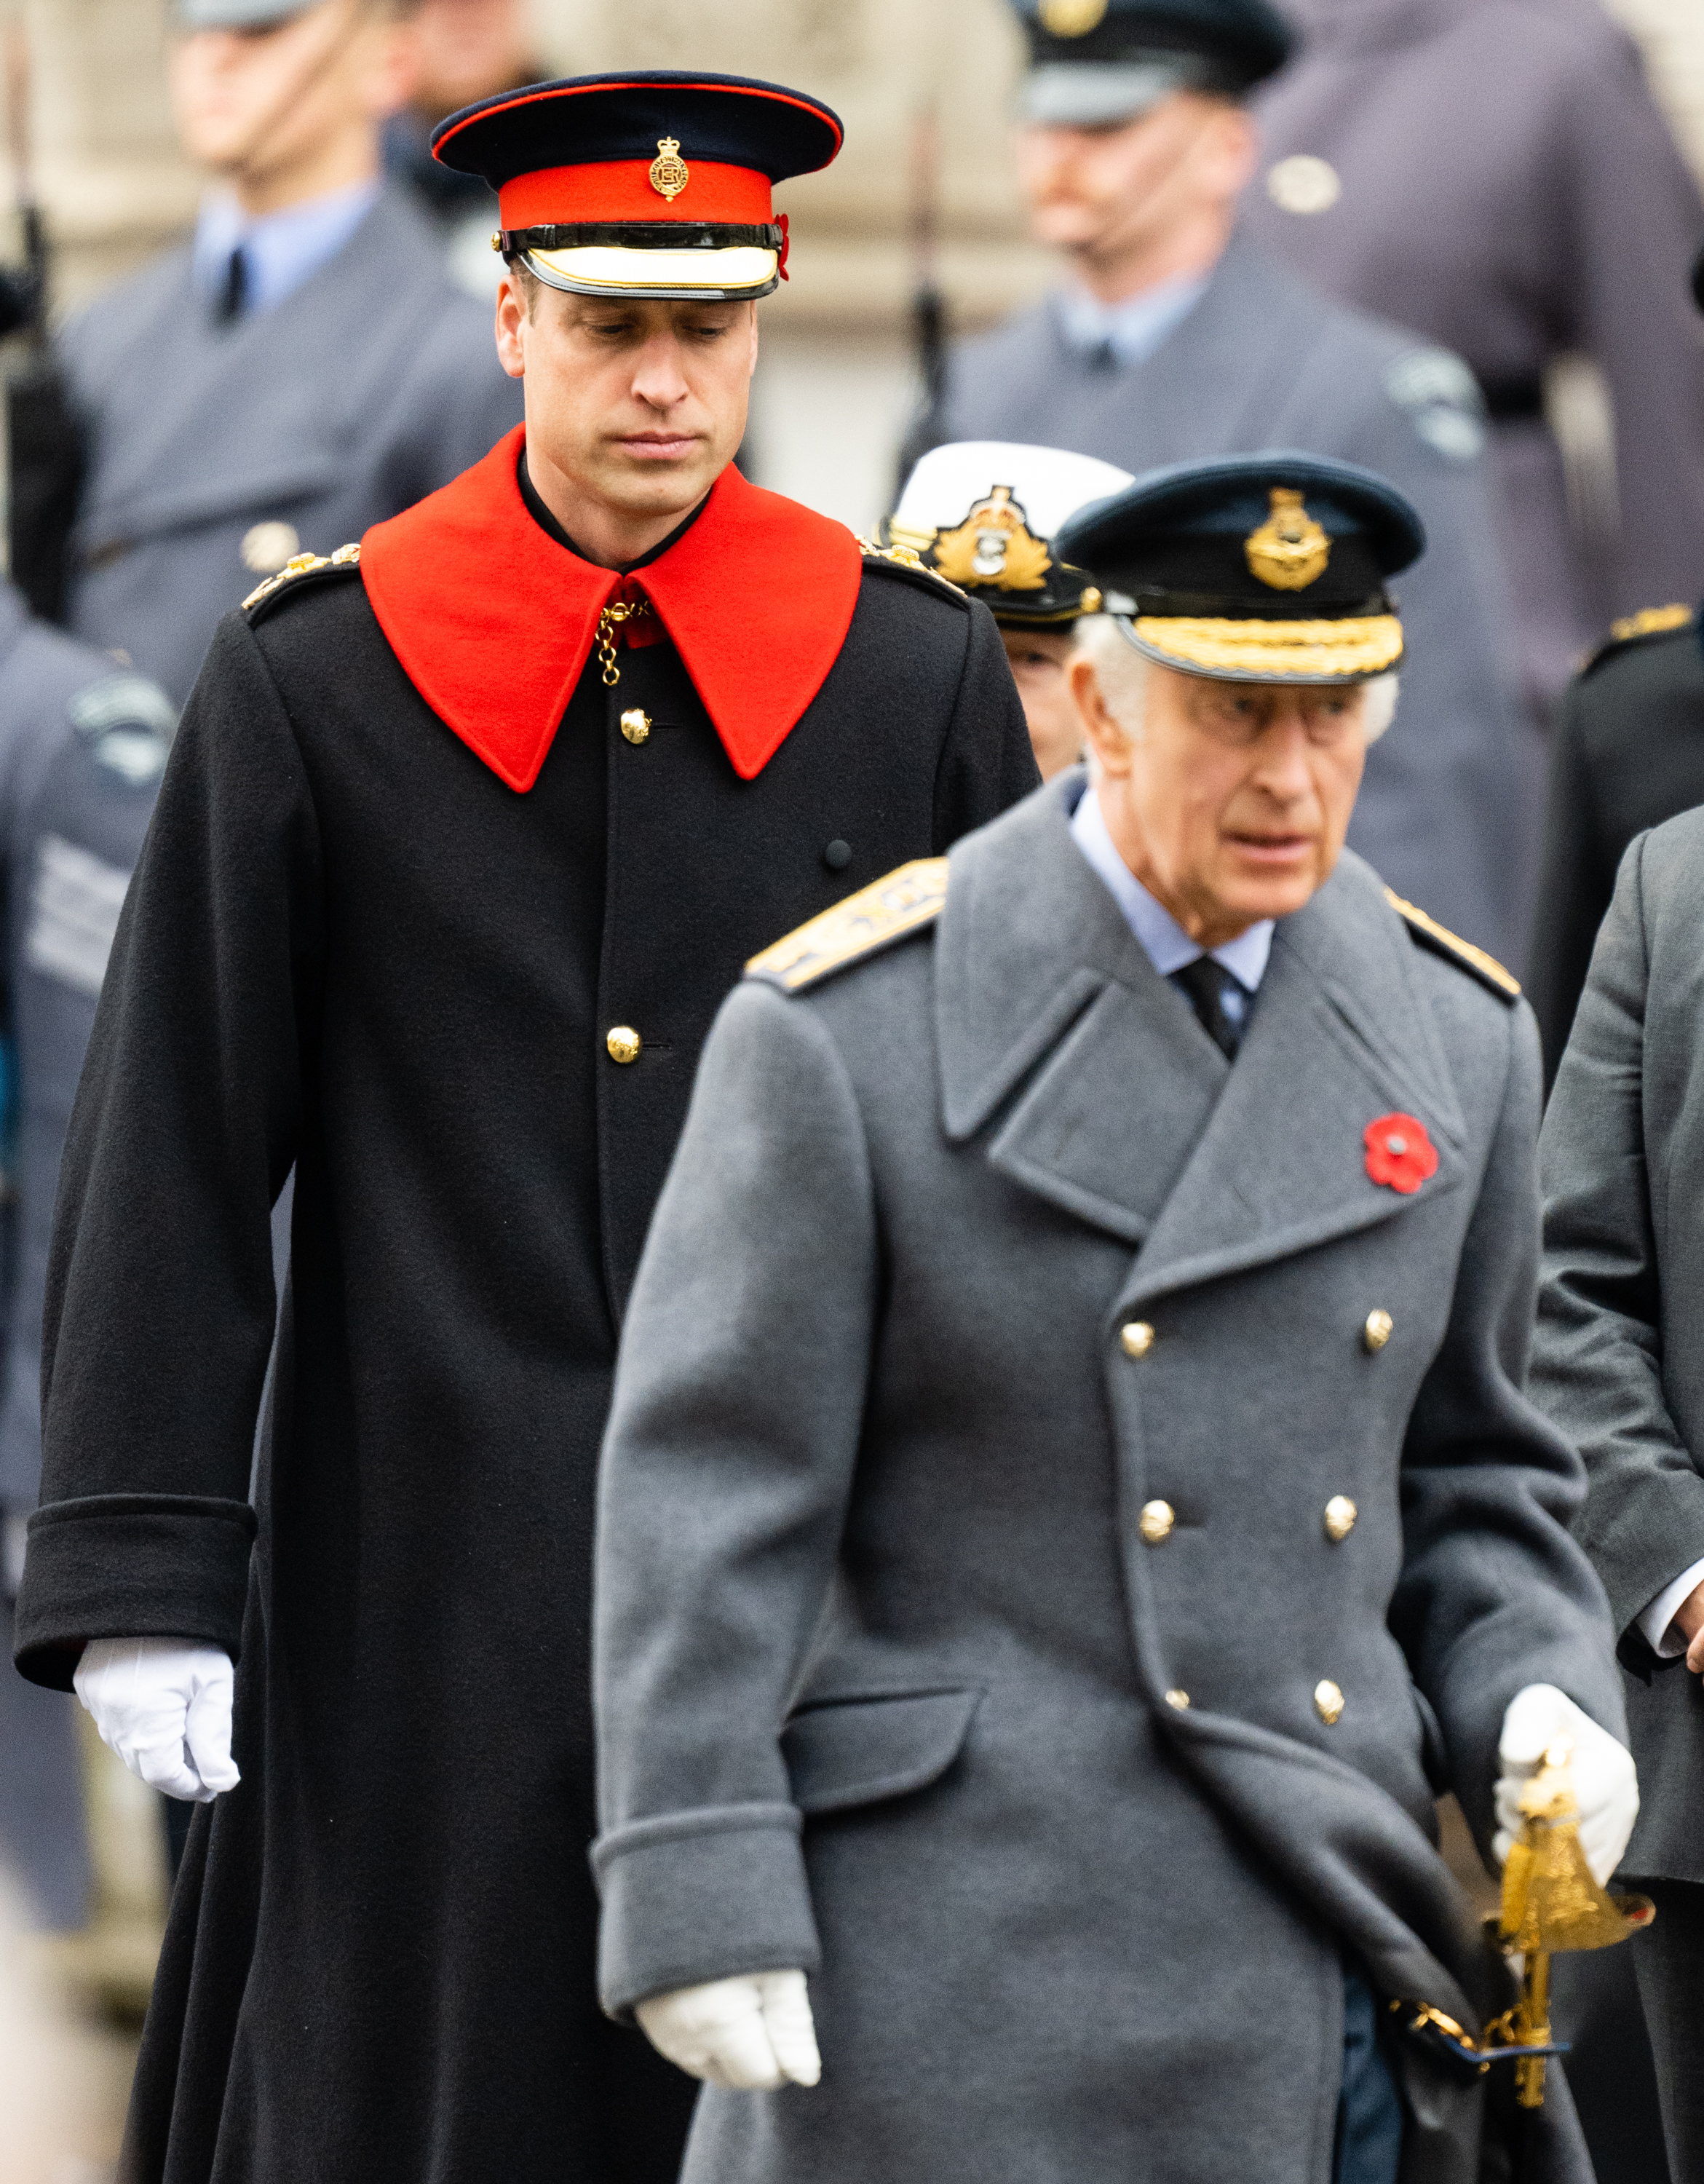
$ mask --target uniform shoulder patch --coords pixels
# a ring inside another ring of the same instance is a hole
[[[1454,933],[1386,886],[1384,898],[1408,927],[1416,944],[1451,961],[1506,1003],[1512,1003],[1522,994],[1520,982],[1489,953]]]
[[[306,588],[303,579],[323,579],[329,576],[341,577],[358,570],[361,550],[359,543],[340,546],[330,557],[303,553],[292,558],[281,571],[261,583],[242,602],[242,610],[253,621],[259,620],[284,593]]]
[[[947,899],[948,860],[939,857],[910,861],[819,915],[749,961],[745,975],[763,979],[786,992],[799,992],[927,927],[938,916]]]
[[[1607,639],[1584,658],[1577,672],[1582,677],[1629,645],[1691,627],[1697,619],[1697,610],[1683,602],[1646,609],[1612,621]]]
[[[856,541],[866,566],[873,566],[878,571],[910,579],[925,588],[946,594],[956,603],[968,604],[968,595],[961,588],[931,567],[913,548],[896,544],[886,545],[859,536]]]

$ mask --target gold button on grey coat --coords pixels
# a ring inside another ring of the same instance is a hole
[[[819,2089],[702,2095],[684,2184],[1222,2184],[1228,2176],[1328,2184],[1342,2063],[1342,1962],[1352,1954],[1378,1991],[1479,2026],[1508,1990],[1435,1846],[1434,1794],[1452,1786],[1486,1846],[1502,1713],[1523,1685],[1551,1681],[1623,1732],[1604,1596],[1566,1526],[1583,1490],[1579,1458],[1521,1392],[1537,1254],[1538,1046],[1526,1006],[1405,922],[1355,857],[1277,934],[1233,1066],[1150,961],[1067,831],[1074,772],[954,849],[939,916],[883,923],[877,890],[847,911],[841,967],[759,969],[721,1010],[629,1306],[601,1485],[596,1639],[604,2005],[618,2016],[654,1993],[757,1968],[805,1968],[823,2048]],[[1399,2063],[1414,2112],[1404,2177],[1476,2184],[1484,2087],[1403,2048]],[[1372,1179],[1362,1132],[1393,1111],[1423,1123],[1439,1165],[1412,1193]],[[1584,2176],[1565,2089],[1543,2113],[1535,2178]],[[1377,1357],[1361,1340],[1371,1298],[1400,1332]],[[1321,1513],[1340,1498],[1356,1521],[1334,1540]]]

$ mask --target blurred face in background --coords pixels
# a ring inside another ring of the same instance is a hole
[[[482,98],[536,79],[541,72],[535,56],[529,9],[523,0],[423,0],[413,18],[419,40],[420,75],[411,103],[417,112],[433,121]]]
[[[1027,629],[1001,624],[1000,634],[1022,704],[1039,770],[1044,782],[1076,762],[1083,752],[1083,735],[1082,722],[1067,680],[1067,665],[1074,640],[1070,628]]]
[[[1031,126],[1019,131],[1017,172],[1031,209],[1032,230],[1040,242],[1068,254],[1086,285],[1105,300],[1115,300],[1170,277],[1210,270],[1228,242],[1236,199],[1254,170],[1256,140],[1245,110],[1225,98],[1177,90],[1132,121],[1098,129]]]
[[[169,88],[180,141],[191,159],[233,187],[244,212],[253,217],[367,178],[379,171],[381,125],[412,97],[419,64],[416,31],[381,0],[320,0],[281,22],[253,30],[218,29],[190,31],[174,39],[169,53]]]

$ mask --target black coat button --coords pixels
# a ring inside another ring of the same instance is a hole
[[[823,863],[833,872],[841,872],[850,863],[852,851],[849,844],[842,839],[835,838],[827,844],[822,852]]]

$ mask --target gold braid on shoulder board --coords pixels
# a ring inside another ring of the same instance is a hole
[[[1411,902],[1406,901],[1387,886],[1384,889],[1385,900],[1407,925],[1412,937],[1422,945],[1452,961],[1504,1000],[1512,1002],[1521,995],[1521,983],[1490,954],[1451,932]]]
[[[901,544],[883,545],[879,542],[855,534],[860,553],[866,558],[886,561],[928,577],[960,596],[968,596],[962,588],[928,564],[915,549]]]
[[[299,577],[322,569],[359,565],[361,549],[357,542],[341,545],[330,557],[305,553],[294,555],[280,571],[265,580],[241,604],[245,612]]]

